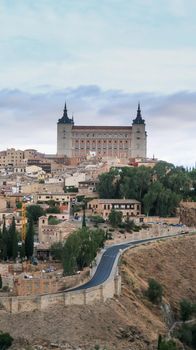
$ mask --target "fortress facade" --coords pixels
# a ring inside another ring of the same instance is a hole
[[[133,158],[146,158],[147,138],[145,127],[145,121],[142,117],[139,103],[138,106],[136,118],[132,120],[132,125],[124,126],[89,126],[75,125],[73,118],[68,117],[67,109],[65,104],[63,115],[57,122],[57,156],[65,156],[69,158],[77,157],[78,158],[83,158],[90,154],[94,154],[99,157],[116,157],[121,159],[126,158],[126,159]]]

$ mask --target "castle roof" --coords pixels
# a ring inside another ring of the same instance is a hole
[[[140,103],[138,103],[137,115],[135,119],[133,120],[133,124],[145,124],[145,121],[142,117],[141,112]]]
[[[65,101],[65,108],[64,106],[63,116],[58,120],[58,124],[73,124],[74,126],[73,116],[71,120],[68,116],[67,110],[66,103]]]

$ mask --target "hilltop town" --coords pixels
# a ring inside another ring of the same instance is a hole
[[[122,264],[118,266],[118,260],[124,249],[135,247],[135,242],[151,244],[149,255],[160,248],[160,256],[165,260],[166,246],[172,251],[178,244],[180,252],[182,241],[195,247],[196,206],[196,170],[179,167],[167,162],[147,158],[146,150],[147,144],[145,125],[139,104],[132,126],[119,127],[75,126],[73,120],[68,117],[66,105],[62,117],[57,122],[57,155],[43,154],[34,149],[18,150],[11,148],[0,152],[0,294],[1,331],[8,330],[16,338],[16,333],[10,327],[6,328],[4,323],[9,317],[9,324],[14,320],[22,320],[23,316],[35,315],[40,322],[41,315],[48,315],[50,308],[52,317],[57,313],[58,322],[65,317],[63,312],[74,313],[74,323],[81,327],[76,320],[78,311],[85,318],[100,308],[100,320],[104,304],[107,313],[114,307],[115,313],[119,315],[118,324],[118,339],[124,332],[119,325],[124,316],[127,320],[124,324],[128,325],[130,320],[127,314],[123,316],[123,311],[127,306],[127,298],[135,305],[135,309],[145,307],[138,296],[147,286],[147,275],[141,281],[141,255],[138,261],[138,270],[132,271],[128,253],[122,257]],[[131,324],[131,334],[124,336],[133,338],[135,349],[154,349],[159,334],[166,335],[168,324],[161,319],[159,314],[157,330],[148,336],[142,325],[140,330]],[[39,349],[55,348],[70,349],[64,342],[80,346],[79,337],[64,338],[57,332],[54,337],[57,344],[42,344]],[[173,301],[174,309],[178,314],[180,298],[189,298],[193,303],[195,299],[194,286],[186,280],[187,288],[186,293],[181,292],[179,299]],[[112,341],[105,335],[108,349],[127,349],[126,340],[112,348]],[[35,341],[35,337],[28,335],[23,324],[22,345],[25,350],[25,341]],[[106,261],[108,256],[113,259],[107,248],[116,249],[116,255],[112,264]],[[173,243],[162,243],[157,245],[151,240],[171,239]],[[155,309],[145,315],[154,324]],[[149,277],[155,277],[156,269],[149,272],[149,261],[146,255]],[[169,283],[164,277],[162,282],[168,293]],[[96,272],[104,261],[100,276],[96,278]],[[96,349],[99,338],[89,342]],[[175,255],[175,264],[172,268],[172,275],[179,262]],[[87,350],[88,342],[81,341],[83,348]],[[111,320],[108,320],[108,327],[112,329]],[[47,337],[40,331],[40,337]],[[51,332],[49,324],[46,332]],[[93,276],[98,280],[91,282]],[[156,263],[162,265],[162,259]],[[192,287],[192,293],[187,292]],[[103,338],[100,346],[104,345]],[[193,235],[188,239],[189,234]]]

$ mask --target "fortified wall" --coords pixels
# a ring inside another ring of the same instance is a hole
[[[3,297],[0,298],[0,308],[8,312],[12,313],[27,312],[37,310],[42,310],[46,309],[50,306],[58,304],[65,305],[88,305],[98,301],[101,302],[105,302],[109,298],[111,298],[115,295],[120,295],[121,289],[121,278],[118,274],[114,279],[112,278],[105,282],[104,284],[85,290],[62,292],[50,294],[46,294],[34,296]]]

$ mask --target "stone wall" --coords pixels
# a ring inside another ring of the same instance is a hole
[[[115,295],[120,295],[121,289],[121,277],[117,275],[114,279],[112,278],[107,281],[103,284],[86,290],[63,292],[33,296],[4,297],[0,297],[0,307],[8,312],[13,313],[25,312],[37,310],[43,310],[47,308],[52,305],[58,304],[65,305],[79,305],[92,304],[97,301],[102,302],[106,301],[108,298],[112,298]]]

